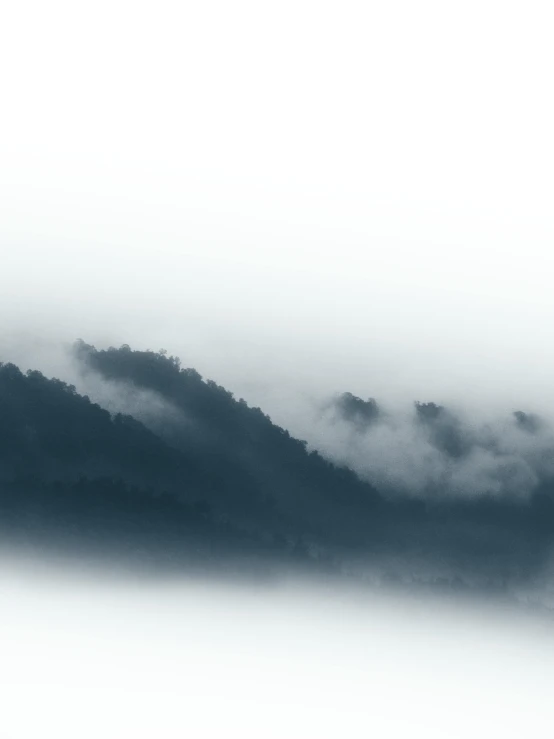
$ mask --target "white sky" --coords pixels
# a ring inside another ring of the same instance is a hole
[[[554,121],[552,89],[554,11],[548,2],[311,2],[156,2],[22,2],[8,4],[0,19],[0,304],[6,336],[22,329],[48,336],[166,348],[231,388],[261,394],[260,376],[368,395],[399,394],[412,398],[489,397],[491,402],[533,404],[543,397],[554,410],[552,325]]]

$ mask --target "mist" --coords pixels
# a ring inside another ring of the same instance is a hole
[[[3,374],[1,525],[0,585],[5,596],[0,615],[2,727],[8,737],[248,736],[522,736],[551,724],[554,447],[553,139],[551,5],[545,2],[359,2],[158,2],[100,1],[93,5],[32,0],[5,8],[0,26],[0,361],[71,383],[69,389],[11,369]],[[78,358],[73,343],[80,338],[97,348],[163,349],[249,404],[237,409],[214,389],[215,411],[205,423],[186,408],[191,385],[165,393],[127,378],[111,379]],[[260,571],[280,573],[260,585],[246,565],[259,552]]]
[[[513,404],[504,407],[485,401],[480,405],[464,399],[446,407],[436,404],[437,397],[423,398],[441,414],[438,420],[423,422],[417,406],[426,405],[416,398],[407,399],[392,392],[385,393],[385,402],[376,404],[376,417],[368,420],[345,414],[344,399],[350,397],[359,409],[368,403],[355,395],[325,392],[316,382],[311,388],[302,385],[302,376],[257,375],[258,367],[249,365],[247,358],[243,357],[243,378],[237,385],[251,405],[260,405],[274,421],[335,463],[347,466],[386,494],[395,496],[473,498],[485,495],[513,500],[526,500],[542,481],[553,474],[554,429],[548,407],[541,407],[538,416]],[[157,392],[139,387],[131,382],[110,380],[84,366],[75,355],[74,343],[32,338],[23,332],[4,342],[3,357],[26,369],[39,368],[49,376],[58,377],[74,385],[78,391],[114,414],[123,413],[137,418],[156,431],[168,424],[194,428],[195,421]]]
[[[296,580],[254,590],[238,583],[208,583],[191,579],[164,583],[114,578],[92,572],[12,562],[11,567],[0,569],[0,583],[6,596],[0,619],[3,656],[0,677],[4,697],[3,728],[9,736],[95,737],[151,736],[153,732],[176,738],[191,732],[196,736],[284,736],[364,736],[376,730],[380,736],[483,737],[499,732],[506,738],[544,729],[552,715],[549,690],[553,643],[549,622],[483,605],[422,601],[412,597],[357,593],[345,587],[327,587]]]
[[[338,464],[348,466],[365,479],[392,495],[402,494],[423,498],[491,496],[514,500],[525,500],[542,480],[553,474],[554,432],[548,420],[505,407],[503,414],[486,406],[469,409],[463,405],[446,408],[431,402],[392,403],[388,406],[375,404],[376,416],[368,419],[361,417],[359,409],[370,402],[347,393],[324,399],[312,397],[290,414],[288,426],[295,435],[308,441],[310,446]],[[345,397],[358,406],[358,410],[350,415],[345,412]],[[427,418],[424,410],[428,407],[433,411]]]
[[[554,354],[549,339],[554,309],[549,282],[552,267],[552,109],[546,98],[553,52],[547,30],[552,19],[549,4],[468,3],[460,10],[428,1],[415,8],[401,0],[385,6],[353,2],[339,8],[305,1],[262,10],[246,0],[230,10],[218,1],[196,8],[165,1],[157,15],[125,1],[99,4],[90,16],[60,0],[45,10],[37,3],[10,10],[3,24],[4,113],[0,138],[2,219],[0,223],[2,344],[9,333],[70,342],[80,336],[95,344],[168,348],[186,363],[259,405],[284,386],[330,394],[345,391],[386,401],[424,399],[505,408],[512,405],[552,415]]]

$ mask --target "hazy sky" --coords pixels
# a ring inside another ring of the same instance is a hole
[[[483,397],[505,404],[534,404],[542,396],[554,410],[552,326],[554,115],[551,91],[554,59],[550,2],[312,2],[130,2],[115,0],[88,5],[55,1],[11,3],[4,11],[0,28],[1,109],[0,128],[0,305],[6,342],[24,327],[28,334],[168,349],[231,388],[262,394],[261,377],[362,394],[397,394],[418,398]]]

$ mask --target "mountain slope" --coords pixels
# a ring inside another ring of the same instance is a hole
[[[383,504],[380,496],[372,486],[363,482],[349,469],[335,466],[315,452],[307,452],[306,443],[294,438],[284,429],[276,425],[258,408],[252,408],[212,381],[205,382],[195,370],[181,368],[179,360],[160,352],[132,351],[127,345],[117,349],[99,350],[81,341],[74,344],[75,355],[85,370],[98,373],[107,381],[124,382],[157,393],[180,411],[180,415],[147,420],[149,425],[171,445],[194,456],[198,464],[217,471],[220,491],[237,505],[242,498],[250,505],[261,499],[271,501],[282,513],[323,525],[329,523],[328,519],[352,507],[370,512]]]
[[[13,365],[0,365],[0,532],[4,540],[17,533],[33,541],[82,542],[102,552],[143,550],[167,562],[181,563],[212,555],[273,558],[290,567],[299,558],[363,577],[393,575],[402,579],[454,582],[459,579],[468,585],[504,586],[535,581],[547,567],[554,539],[554,505],[551,485],[542,484],[529,500],[484,496],[454,499],[448,495],[419,500],[403,493],[387,499],[349,470],[332,465],[269,420],[259,409],[252,409],[212,382],[204,382],[194,370],[182,370],[178,361],[161,353],[131,351],[128,347],[99,351],[81,342],[74,348],[82,367],[116,393],[131,385],[165,399],[140,420],[120,413],[111,413],[77,393],[74,387],[31,371],[24,375]],[[352,421],[356,435],[378,422],[374,403],[362,407],[352,395],[339,410]],[[432,406],[415,409],[423,424],[443,422]],[[441,444],[454,459],[459,450]]]

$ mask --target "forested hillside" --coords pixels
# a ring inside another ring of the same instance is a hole
[[[92,375],[118,392],[124,385],[142,389],[164,399],[160,412],[146,414],[144,422],[127,414],[109,412],[59,379],[48,379],[36,370],[23,374],[14,364],[0,364],[0,530],[6,543],[19,538],[40,547],[77,550],[81,547],[109,557],[115,551],[185,569],[193,562],[224,562],[232,554],[235,560],[321,567],[362,578],[377,573],[379,577],[502,588],[540,577],[549,559],[554,531],[553,487],[545,476],[528,499],[482,496],[420,498],[385,489],[381,491],[345,467],[336,466],[273,423],[259,408],[252,408],[212,381],[204,381],[195,370],[182,368],[179,360],[162,352],[132,351],[128,346],[100,350],[78,341],[73,349],[85,378]],[[453,414],[432,403],[415,405],[415,419],[435,447],[454,459],[465,455],[475,442]],[[378,424],[384,413],[375,401],[344,394],[335,401],[335,413],[359,435]],[[521,413],[512,420],[529,434],[535,433],[539,420]]]

